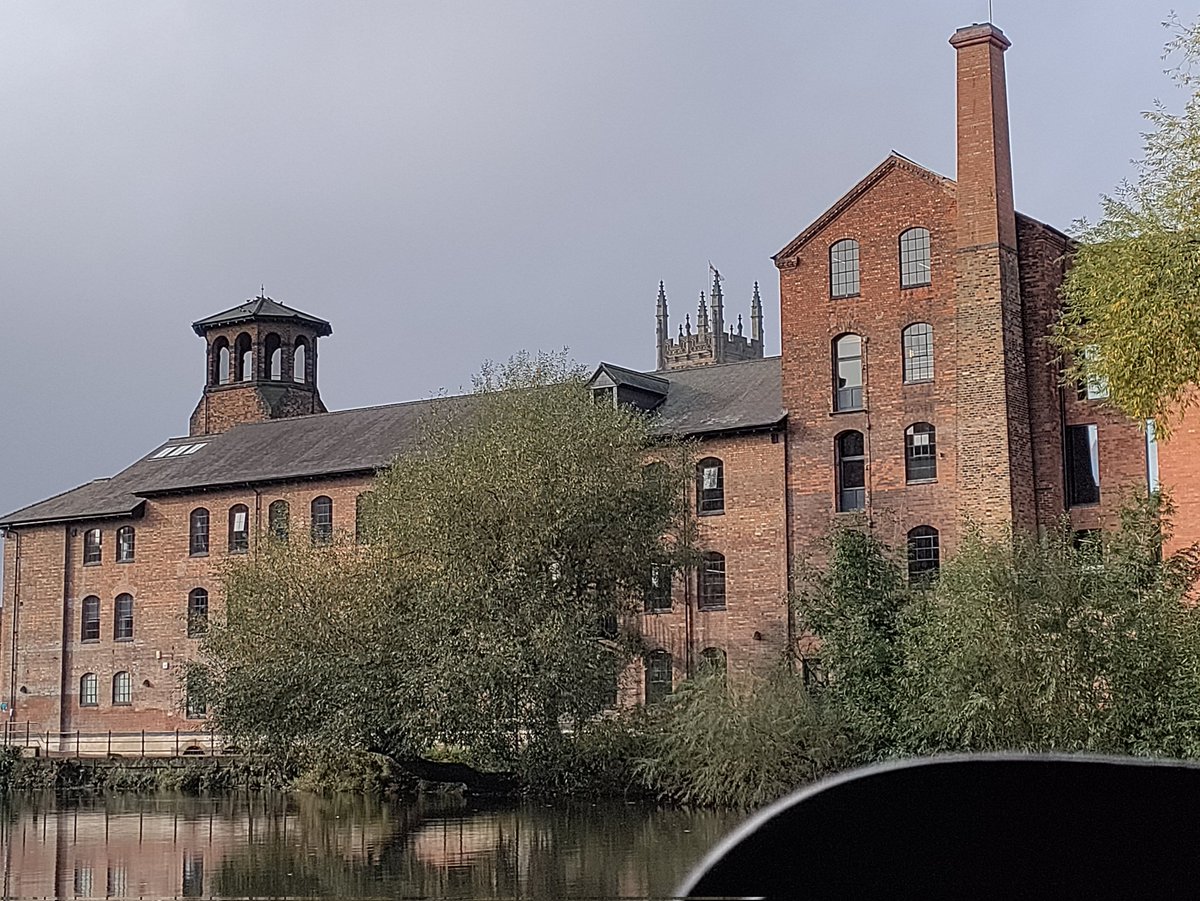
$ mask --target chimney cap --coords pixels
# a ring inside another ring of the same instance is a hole
[[[1008,49],[1012,44],[1000,29],[990,23],[978,23],[959,28],[949,40],[950,44],[957,49],[981,43],[990,43],[1002,50]]]

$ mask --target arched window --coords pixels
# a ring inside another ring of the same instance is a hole
[[[275,333],[271,333],[266,336],[263,349],[264,361],[264,378],[275,381],[282,380],[282,344],[280,336]]]
[[[98,680],[95,673],[84,673],[80,680],[80,700],[79,702],[81,707],[91,707],[98,706]]]
[[[859,335],[851,333],[839,336],[834,343],[834,411],[860,410],[863,405],[863,385],[862,340]]]
[[[660,649],[650,652],[645,659],[645,702],[649,704],[657,702],[671,694],[673,687],[673,663],[671,654],[664,650]]]
[[[333,502],[328,496],[320,496],[311,501],[311,519],[310,524],[311,540],[314,545],[324,545],[331,543],[333,532]]]
[[[102,563],[102,531],[98,528],[84,531],[83,542],[83,565],[96,565]]]
[[[902,331],[903,357],[903,377],[905,383],[929,381],[934,378],[934,362],[932,328],[928,323],[913,323]]]
[[[117,596],[115,600],[114,627],[114,639],[119,641],[132,640],[134,632],[134,599],[130,594],[124,593]]]
[[[645,612],[652,612],[669,611],[672,606],[672,585],[673,579],[671,567],[664,563],[655,563],[650,566],[649,578],[644,595],[644,606]]]
[[[81,641],[87,642],[100,640],[100,599],[96,596],[88,596],[83,599],[81,613]]]
[[[713,457],[702,459],[697,465],[697,498],[696,502],[698,514],[703,515],[724,512],[724,495],[723,464],[720,459]]]
[[[206,687],[202,673],[194,670],[188,672],[185,682],[185,714],[188,719],[196,719],[203,718],[207,715]]]
[[[858,295],[860,290],[859,263],[859,243],[852,239],[844,239],[830,246],[830,294],[833,299]]]
[[[937,479],[937,462],[936,435],[934,426],[928,423],[915,423],[905,430],[905,469],[907,482],[916,482]]]
[[[901,233],[899,240],[901,288],[909,288],[929,285],[931,281],[930,233],[925,227],[913,227]]]
[[[307,363],[308,347],[306,339],[301,337],[296,339],[293,352],[293,381],[304,384],[307,380]]]
[[[253,377],[253,363],[252,340],[249,334],[244,332],[238,335],[234,345],[235,381],[251,381]]]
[[[209,551],[209,511],[205,508],[195,508],[189,516],[189,555],[206,555]]]
[[[724,555],[716,552],[706,552],[702,555],[699,573],[699,589],[698,604],[700,609],[705,610],[724,609],[726,604],[726,561]]]
[[[908,532],[907,541],[909,582],[916,584],[929,582],[936,576],[940,566],[939,531],[929,526],[918,526]]]
[[[370,538],[370,529],[371,491],[365,491],[356,496],[355,511],[355,539],[357,543],[367,543]]]
[[[242,503],[229,508],[228,537],[228,553],[246,553],[249,548],[249,536],[248,507]]]
[[[133,562],[135,555],[135,531],[133,526],[125,526],[118,529],[116,535],[116,561],[120,563]]]
[[[210,377],[210,382],[217,385],[226,384],[232,380],[230,347],[227,339],[222,336],[214,341],[212,347],[212,362],[213,370]]]
[[[189,638],[199,637],[207,632],[208,628],[209,604],[209,594],[204,588],[195,588],[189,592],[187,610],[187,634]]]
[[[700,656],[699,674],[703,676],[708,675],[717,675],[724,676],[727,669],[727,655],[723,649],[716,647],[707,647],[701,651]]]
[[[275,539],[284,542],[288,541],[290,526],[290,508],[288,502],[281,499],[271,503],[268,509],[268,521],[270,530]]]
[[[839,434],[835,440],[837,479],[837,512],[857,512],[865,509],[865,451],[863,435],[857,431],[849,431]]]
[[[129,672],[123,671],[114,674],[112,682],[112,704],[115,706],[132,704],[132,679]]]

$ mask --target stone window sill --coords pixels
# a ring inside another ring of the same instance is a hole
[[[697,517],[707,517],[724,515],[726,511],[723,509],[718,510],[704,511],[697,512]]]
[[[698,606],[698,610],[702,612],[723,612],[727,609],[726,605],[702,605]]]
[[[906,485],[923,485],[936,484],[938,480],[936,476],[932,478],[906,480]]]
[[[86,567],[91,567],[98,566],[102,565],[102,561],[96,560],[98,561],[85,561],[82,565]]]

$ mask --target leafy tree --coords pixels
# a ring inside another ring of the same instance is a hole
[[[1052,340],[1068,355],[1070,377],[1107,384],[1111,403],[1139,422],[1151,418],[1165,435],[1178,415],[1197,401],[1194,387],[1200,380],[1200,77],[1193,68],[1200,59],[1200,23],[1183,26],[1174,21],[1175,38],[1167,45],[1167,56],[1177,55],[1181,62],[1171,73],[1176,84],[1188,94],[1181,113],[1172,113],[1160,102],[1146,116],[1152,129],[1144,135],[1144,156],[1136,164],[1136,177],[1102,198],[1102,216],[1097,222],[1077,222],[1079,244],[1063,289],[1065,308]]]
[[[687,448],[656,439],[645,414],[595,403],[580,372],[559,356],[520,357],[482,370],[472,395],[433,402],[419,442],[381,474],[371,492],[360,546],[345,537],[331,547],[314,549],[261,541],[259,554],[230,569],[226,621],[215,626],[204,647],[214,707],[222,729],[289,746],[300,743],[412,756],[434,745],[468,747],[477,758],[509,763],[527,741],[558,741],[565,721],[584,722],[609,704],[618,673],[638,649],[633,636],[619,636],[615,625],[639,601],[654,564],[679,565],[690,553],[685,490],[690,470]]]

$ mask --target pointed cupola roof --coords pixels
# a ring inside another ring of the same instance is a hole
[[[301,324],[312,330],[319,337],[325,337],[332,334],[332,328],[329,322],[291,308],[265,296],[261,296],[246,300],[243,304],[193,323],[192,328],[202,338],[210,329],[254,321],[277,321]]]

